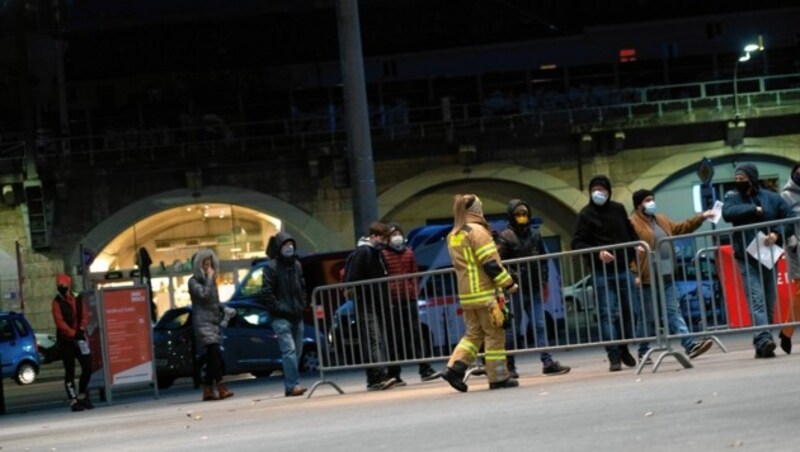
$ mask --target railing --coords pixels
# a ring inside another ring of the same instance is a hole
[[[626,128],[686,122],[716,121],[732,118],[734,105],[732,80],[623,89],[571,100],[568,95],[555,95],[532,102],[522,99],[514,112],[496,113],[485,104],[470,103],[412,108],[395,107],[371,112],[372,140],[379,142],[437,137],[451,138],[457,134],[470,134],[478,132],[529,129],[538,134],[579,132],[599,129]],[[178,128],[154,128],[142,131],[134,129],[61,139],[41,134],[37,137],[38,156],[46,160],[51,157],[59,158],[58,164],[71,163],[76,166],[111,166],[131,161],[157,163],[215,156],[220,153],[244,156],[280,151],[283,157],[292,156],[287,150],[312,149],[314,153],[337,152],[347,141],[342,119],[323,114],[295,118]],[[757,107],[759,116],[788,114],[800,107],[800,74],[739,79],[738,98],[745,117]],[[22,158],[22,148],[18,145],[0,156],[0,162]],[[295,158],[306,158],[307,154],[296,154]]]

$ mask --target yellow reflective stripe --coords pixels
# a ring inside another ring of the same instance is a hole
[[[485,361],[497,361],[506,359],[506,351],[503,349],[495,349],[491,350],[487,349],[485,352]]]
[[[464,338],[462,338],[457,347],[465,351],[473,357],[477,356],[479,349],[476,345]]]
[[[475,253],[477,258],[479,262],[483,262],[492,254],[496,251],[496,245],[492,242],[477,249]]]
[[[490,301],[494,298],[495,292],[492,290],[469,294],[459,294],[459,298],[462,305],[466,305],[483,304]]]
[[[479,278],[477,265],[476,265],[473,253],[471,248],[467,247],[464,250],[464,256],[467,264],[466,269],[470,292],[476,292],[479,288]]]
[[[504,269],[501,273],[496,276],[493,280],[495,284],[501,286],[505,286],[508,281],[512,279],[509,273],[505,270]]]

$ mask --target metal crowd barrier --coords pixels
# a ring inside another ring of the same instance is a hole
[[[798,291],[788,274],[787,255],[800,256],[800,248],[786,246],[793,235],[781,231],[780,236],[781,249],[774,249],[764,245],[763,240],[752,240],[751,234],[766,233],[786,225],[795,225],[795,234],[800,233],[796,217],[744,226],[713,230],[665,238],[656,243],[654,254],[665,248],[674,264],[673,271],[658,271],[661,318],[666,319],[667,302],[664,287],[668,282],[674,284],[681,311],[689,327],[689,334],[677,334],[665,325],[660,326],[667,348],[654,365],[654,373],[666,355],[686,356],[672,349],[671,341],[687,337],[713,340],[723,352],[728,352],[719,336],[744,331],[752,331],[755,335],[771,329],[800,325],[792,313],[792,295]],[[751,265],[743,265],[742,255],[735,256],[734,246],[746,251],[750,246],[753,253],[762,256],[771,268],[757,263],[752,256],[747,258]],[[758,279],[761,285],[751,284],[749,292],[743,282],[745,278]],[[760,304],[754,306],[754,299],[764,300],[763,315],[758,312]],[[760,319],[754,323],[754,316]]]
[[[520,285],[520,292],[505,299],[514,314],[507,335],[507,355],[516,355],[556,351],[580,347],[627,346],[632,343],[651,343],[655,348],[667,349],[651,324],[637,324],[641,312],[646,312],[643,291],[654,289],[652,269],[650,281],[637,285],[629,269],[640,267],[642,257],[652,252],[644,241],[542,255],[530,258],[510,260],[504,263]],[[315,319],[315,326],[319,332],[320,379],[311,387],[309,398],[321,384],[329,384],[342,394],[340,387],[326,378],[326,373],[357,369],[382,368],[385,374],[387,367],[446,361],[465,332],[461,309],[458,301],[454,270],[450,268],[371,280],[318,287],[312,293],[312,303],[326,315]],[[618,253],[618,265],[602,266],[594,258],[602,250]],[[613,323],[617,334],[613,336],[603,325]],[[658,320],[659,312],[652,312],[654,325]]]

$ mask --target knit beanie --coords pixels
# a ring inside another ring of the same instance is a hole
[[[654,196],[654,192],[648,189],[641,189],[634,192],[632,196],[633,206],[636,209],[643,201],[643,200],[649,196]]]

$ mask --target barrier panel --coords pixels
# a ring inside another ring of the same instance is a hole
[[[659,310],[645,305],[645,299],[655,300],[653,270],[650,280],[637,285],[630,269],[641,267],[643,256],[652,253],[645,242],[632,242],[617,245],[543,255],[506,261],[504,265],[521,287],[519,293],[505,298],[513,314],[507,333],[507,355],[550,352],[572,348],[603,345],[615,353],[618,346],[626,347],[631,343],[652,343],[655,349],[665,348],[654,327],[658,322]],[[421,376],[424,365],[447,360],[465,332],[454,270],[450,268],[370,280],[317,287],[312,294],[313,305],[327,314],[314,320],[319,333],[320,379],[309,391],[310,398],[319,385],[328,384],[343,392],[335,383],[326,379],[325,374],[333,371],[365,369],[368,382],[397,373],[398,366],[419,365]],[[614,264],[601,265],[596,256],[602,249],[612,252],[619,258]]]

